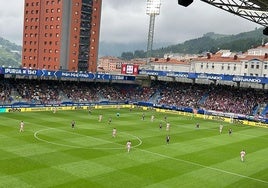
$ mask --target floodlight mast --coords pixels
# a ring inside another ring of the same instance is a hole
[[[153,43],[154,31],[155,17],[160,14],[160,10],[161,0],[147,0],[147,3],[146,14],[150,16],[149,30],[148,34],[147,49],[147,63],[148,63],[151,56],[152,49]]]

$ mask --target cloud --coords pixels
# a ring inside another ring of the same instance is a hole
[[[155,24],[154,41],[159,42],[179,43],[189,39],[197,38],[208,32],[213,32],[223,34],[236,34],[242,32],[249,31],[261,26],[237,16],[200,1],[194,1],[190,6],[186,7],[178,5],[177,0],[162,0],[160,11],[160,15],[156,16]],[[102,5],[102,15],[100,41],[109,42],[126,43],[146,42],[149,28],[149,17],[146,13],[146,0],[103,0]],[[0,36],[18,44],[22,44],[24,0],[15,0],[3,1],[0,2]]]
[[[13,42],[21,45],[22,41],[23,22],[24,2],[23,0],[14,0],[10,1],[1,1],[0,4],[0,36]]]

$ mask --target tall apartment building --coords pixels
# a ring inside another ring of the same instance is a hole
[[[22,66],[28,68],[37,69],[56,70],[83,71],[96,72],[97,68],[98,52],[101,14],[101,8],[102,0],[25,0],[24,17],[23,49],[22,56]]]

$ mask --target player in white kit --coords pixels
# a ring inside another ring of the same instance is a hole
[[[151,117],[151,122],[153,122],[155,118],[155,116],[153,114]]]
[[[116,128],[113,128],[112,134],[112,138],[113,136],[115,139],[117,131]]]
[[[24,130],[24,122],[22,120],[20,123],[20,132],[23,132]]]
[[[220,134],[222,134],[223,126],[221,123],[219,129]]]
[[[166,131],[169,131],[170,129],[170,125],[169,121],[166,125]]]
[[[129,154],[131,147],[131,141],[129,140],[126,145],[127,151]]]
[[[104,115],[100,114],[98,120],[100,123],[102,120],[103,116]]]
[[[244,162],[244,160],[246,153],[243,149],[240,153],[240,157],[242,162]]]

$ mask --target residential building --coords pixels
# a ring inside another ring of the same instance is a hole
[[[56,70],[79,71],[97,72],[98,51],[101,15],[101,8],[102,0],[25,0],[24,17],[23,42],[22,59],[22,67],[37,69]]]

